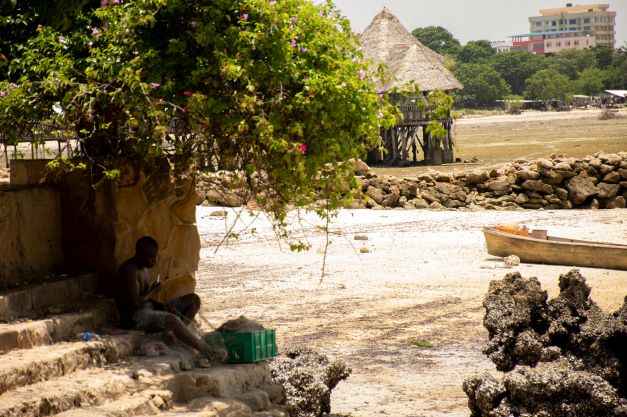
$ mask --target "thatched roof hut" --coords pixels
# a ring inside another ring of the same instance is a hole
[[[451,90],[463,89],[462,84],[444,66],[444,57],[433,51],[425,46],[406,30],[397,17],[385,7],[373,20],[363,33],[360,40],[362,45],[364,57],[376,63],[384,63],[387,68],[386,75],[388,79],[385,83],[379,82],[376,88],[381,92],[389,91],[394,88],[402,88],[413,81],[419,84],[421,91],[431,91],[436,89]]]

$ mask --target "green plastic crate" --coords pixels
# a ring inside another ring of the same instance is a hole
[[[216,334],[214,331],[211,335],[207,335],[206,340],[211,338],[215,346],[216,341],[215,338],[220,337],[228,353],[227,363],[252,363],[276,357],[277,350],[275,330],[257,330],[259,331],[241,332],[229,332]]]

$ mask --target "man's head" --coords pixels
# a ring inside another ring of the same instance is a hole
[[[137,240],[135,250],[135,258],[141,267],[151,268],[155,265],[159,247],[157,241],[153,238],[149,236],[145,236]]]

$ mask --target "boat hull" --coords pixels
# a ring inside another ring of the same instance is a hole
[[[486,240],[488,253],[495,256],[505,257],[512,255],[518,256],[522,262],[586,267],[627,270],[627,245],[609,244],[556,238],[540,239],[515,235],[498,231],[493,228],[484,228],[483,232]]]

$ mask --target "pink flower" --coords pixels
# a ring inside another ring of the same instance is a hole
[[[104,29],[107,30],[109,29],[109,25],[106,21],[103,25]]]
[[[362,69],[361,68],[358,72],[360,79],[361,80],[365,79],[366,77],[366,72]]]
[[[301,50],[301,52],[305,53],[306,51],[307,53],[307,48],[306,47],[302,47]]]
[[[16,89],[20,87],[16,84],[14,83],[13,83],[9,86],[11,86],[11,88]]]
[[[382,112],[380,110],[377,115],[379,119],[380,118],[383,118],[384,116]]]
[[[97,28],[93,28],[92,31],[92,35],[96,36],[100,34],[100,32]]]
[[[93,45],[93,42],[89,41],[88,43],[87,41],[87,45],[90,49]]]
[[[153,83],[155,82],[151,83],[150,82],[150,86],[152,89],[156,89],[161,86],[160,85],[159,83]]]
[[[298,149],[299,149],[300,152],[305,153],[307,150],[308,149],[306,145],[305,144],[301,144]]]
[[[101,7],[103,8],[108,6],[109,4],[109,0],[102,0],[100,6]]]
[[[245,13],[245,15],[244,13],[241,17],[242,20],[248,20],[249,15]]]
[[[3,98],[7,96],[7,93],[5,91],[1,91],[0,93],[0,97],[1,97]]]
[[[270,1],[269,3],[269,7],[274,8],[275,6],[275,1]]]
[[[184,92],[183,90],[183,95],[185,96],[189,96],[188,97],[192,95],[193,93],[191,91],[185,90]]]
[[[113,3],[114,4],[118,4],[119,5],[120,4],[120,0],[113,0],[112,4]]]
[[[297,19],[295,16],[292,16],[290,19],[290,20],[292,24],[296,23]]]
[[[296,40],[294,39],[292,39],[290,45],[292,48],[296,48],[298,44]]]
[[[190,24],[192,28],[196,28],[197,23],[194,19]]]

